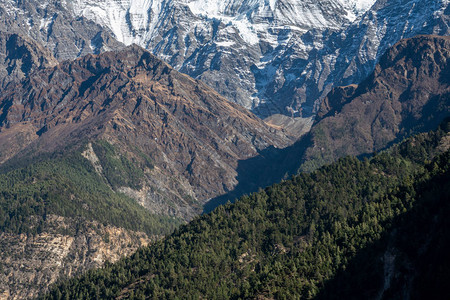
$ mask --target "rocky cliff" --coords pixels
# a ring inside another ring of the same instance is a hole
[[[85,54],[120,48],[122,42],[126,44],[137,43],[170,64],[176,69],[205,82],[228,99],[245,107],[262,117],[278,114],[306,118],[314,116],[322,99],[334,86],[358,83],[370,74],[383,53],[402,38],[408,38],[418,34],[449,35],[449,17],[448,0],[401,0],[389,1],[359,0],[345,1],[337,0],[303,1],[229,1],[216,2],[197,0],[147,1],[136,0],[128,1],[107,0],[97,1],[65,1],[63,5],[58,1],[45,1],[41,3],[30,0],[18,2],[3,0],[0,4],[3,13],[1,30],[26,34],[49,49],[60,60],[79,57]]]
[[[59,60],[73,59],[91,53],[97,53],[109,50],[118,49],[124,45],[115,39],[111,31],[85,18],[76,16],[69,11],[66,1],[43,1],[27,0],[23,1],[3,0],[0,3],[0,30],[9,33],[13,33],[27,36],[47,49]]]
[[[314,115],[321,99],[336,85],[358,83],[370,74],[383,53],[401,39],[420,34],[449,35],[448,0],[430,1],[407,0],[351,1],[326,0],[316,1],[224,1],[220,2],[202,1],[121,1],[109,0],[92,2],[87,0],[73,3],[73,14],[88,18],[111,29],[119,40],[125,43],[135,42],[147,48],[179,70],[205,82],[229,99],[249,109],[263,117],[279,113],[290,116],[307,117]]]
[[[4,87],[8,82],[20,80],[29,75],[35,70],[55,66],[58,62],[49,51],[29,38],[20,35],[0,32],[0,87]]]
[[[0,273],[0,299],[30,299],[47,290],[48,286],[59,279],[73,276],[89,269],[102,266],[106,262],[115,262],[120,258],[133,253],[138,247],[148,245],[151,241],[146,234],[97,223],[71,219],[55,215],[49,215],[46,221],[46,225],[50,230],[34,235],[6,233],[0,233],[0,248],[1,252]],[[76,233],[70,231],[74,228],[79,228]]]
[[[277,1],[204,1],[200,0],[152,1],[130,1],[126,2],[113,0],[93,1],[72,1],[74,15],[83,16],[112,30],[117,38],[125,44],[136,43],[148,49],[177,69],[206,83],[230,100],[252,110],[262,117],[277,113],[289,114],[285,106],[290,107],[288,103],[275,103],[272,96],[286,83],[300,75],[301,71],[287,71],[295,60],[303,56],[324,42],[321,37],[317,38],[314,45],[302,37],[311,30],[315,32],[340,30],[360,16],[368,9],[374,1],[342,1],[338,0],[302,1],[281,0]],[[288,97],[292,99],[292,90]]]

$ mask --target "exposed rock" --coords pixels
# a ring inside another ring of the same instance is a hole
[[[440,122],[450,114],[450,37],[426,36],[419,36],[414,38],[403,40],[390,49],[381,59],[374,72],[364,81],[359,85],[335,88],[327,97],[323,103],[310,133],[313,144],[305,153],[306,169],[330,162],[341,156],[368,154],[383,149],[393,142],[399,141],[410,134],[430,130],[437,127]]]
[[[26,37],[15,34],[0,32],[0,87],[4,87],[9,82],[15,80],[21,80],[35,70],[54,66],[58,63],[51,53],[39,44]]]
[[[265,70],[272,63],[281,64],[285,61],[301,57],[312,47],[307,42],[303,42],[300,37],[310,30],[325,31],[341,29],[366,11],[374,1],[346,1],[336,0],[302,1],[283,0],[273,1],[212,1],[194,0],[152,1],[147,2],[107,0],[99,1],[85,0],[81,1],[71,1],[74,14],[88,18],[112,30],[118,40],[126,44],[136,43],[150,50],[156,55],[171,64],[174,68],[203,81],[230,100],[256,112],[263,117],[276,113],[289,114],[285,107],[272,102],[271,96],[287,82],[293,79],[291,74],[283,74],[284,69],[275,75],[275,69]],[[294,40],[298,53],[284,51]],[[272,84],[272,80],[277,80],[277,84]],[[282,55],[281,61],[278,55]]]
[[[297,118],[301,117],[308,118],[316,114],[320,102],[334,86],[358,83],[369,75],[384,52],[401,39],[421,34],[450,35],[448,0],[384,0],[350,1],[336,0],[302,1],[281,0],[275,1],[238,1],[230,0],[219,2],[196,0],[147,1],[89,0],[60,2],[52,0],[41,3],[35,0],[17,1],[0,1],[0,30],[26,34],[49,49],[60,60],[122,47],[114,38],[126,44],[137,43],[172,65],[176,69],[206,83],[228,99],[245,107],[261,117],[279,114]]]
[[[265,122],[271,126],[280,130],[285,130],[289,134],[295,137],[295,138],[299,138],[305,134],[308,133],[314,121],[313,117],[306,118],[298,117],[289,117],[285,115],[279,114],[274,114],[264,119]]]
[[[89,160],[92,164],[94,167],[96,172],[100,175],[104,174],[103,173],[103,168],[99,159],[93,149],[92,144],[93,143],[88,143],[87,148],[86,150],[82,152],[82,156]]]
[[[412,37],[418,34],[450,35],[448,0],[341,1],[337,0],[302,1],[281,0],[275,1],[215,1],[193,0],[151,1],[146,2],[109,0],[96,1],[84,0],[73,2],[73,14],[86,17],[111,29],[119,40],[127,44],[138,43],[169,63],[175,68],[208,84],[228,99],[250,109],[263,118],[277,113],[297,117],[310,117],[316,113],[317,106],[333,86],[358,83],[370,74],[383,53],[402,38]]]
[[[50,284],[55,283],[58,279],[76,275],[88,269],[102,266],[106,261],[114,262],[122,257],[133,253],[138,247],[147,245],[152,241],[145,233],[134,232],[120,228],[99,224],[95,222],[82,222],[50,214],[46,220],[47,226],[54,229],[49,232],[43,232],[35,236],[19,234],[0,233],[0,248],[1,252],[0,273],[0,299],[29,299],[35,297],[40,293],[45,292]],[[68,228],[74,228],[79,228],[73,235]]]
[[[26,0],[22,1],[14,1],[2,0],[0,3],[0,30],[6,32],[20,34],[24,36],[28,36],[45,47],[59,60],[73,59],[91,53],[98,53],[104,51],[118,49],[124,46],[114,38],[110,30],[103,28],[99,25],[82,17],[76,17],[70,11],[66,1],[61,2],[53,0],[47,1]]]
[[[0,162],[13,157],[18,160],[23,156],[32,156],[46,152],[60,151],[82,145],[87,141],[104,140],[113,145],[123,154],[137,161],[143,161],[141,153],[145,154],[155,167],[146,170],[147,199],[151,202],[175,203],[175,215],[181,214],[186,218],[191,218],[204,202],[210,198],[232,190],[237,183],[236,176],[238,161],[253,157],[270,146],[285,147],[291,142],[283,132],[268,125],[243,108],[226,100],[204,84],[174,70],[169,66],[138,46],[131,46],[119,52],[110,52],[95,56],[90,55],[72,62],[65,62],[55,68],[35,73],[20,84],[8,87],[0,97],[0,145],[8,145],[8,149],[0,148]]]

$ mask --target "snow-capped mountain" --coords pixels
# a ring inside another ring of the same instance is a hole
[[[96,1],[90,0],[68,1],[75,15],[83,16],[111,29],[119,41],[125,44],[136,43],[151,50],[179,70],[206,82],[231,100],[257,112],[262,116],[278,112],[285,112],[284,107],[272,107],[268,110],[256,109],[267,100],[261,98],[261,87],[256,85],[255,71],[263,67],[293,40],[299,40],[300,54],[308,53],[312,46],[300,41],[300,37],[311,30],[322,31],[334,31],[342,29],[364,13],[373,4],[374,0],[332,0],[310,1],[276,0],[215,1],[195,0],[133,0],[129,1],[109,0]],[[269,70],[263,77],[272,77],[278,74]]]
[[[28,36],[51,51],[58,60],[62,60],[71,59],[91,53],[97,53],[108,50],[120,49],[124,45],[113,38],[114,34],[109,29],[83,17],[75,16],[70,9],[68,10],[66,5],[60,1],[52,0],[45,1],[29,0],[0,0],[0,30],[9,34],[17,33],[24,36]]]
[[[120,42],[127,44],[135,43],[148,49],[177,69],[205,82],[232,101],[238,103],[263,117],[279,113],[294,116],[308,117],[314,115],[318,101],[334,86],[340,84],[357,83],[372,71],[379,57],[390,46],[401,39],[419,34],[449,34],[449,17],[448,0],[306,0],[302,1],[286,0],[108,0],[48,0],[37,4],[36,0],[15,1],[11,0],[0,0],[1,5],[9,15],[27,15],[34,2],[37,17],[21,17],[22,26],[31,28],[30,35],[44,40],[44,44],[61,52],[65,43],[52,40],[57,28],[54,18],[63,14],[72,15],[63,19],[66,23],[72,17],[72,24],[84,23],[65,32],[90,36],[83,39],[78,39],[70,52],[58,57],[68,58],[119,47],[120,43],[112,45],[111,38],[101,38],[101,47],[97,47],[94,38],[100,34],[99,27],[84,25],[90,20],[103,27],[102,36],[111,34]],[[66,34],[60,33],[64,41],[70,39]],[[59,8],[59,13],[48,13]]]
[[[171,0],[167,1],[159,0],[131,0],[127,1],[117,0],[80,0],[74,1],[66,0],[67,4],[71,4],[75,15],[81,15],[111,29],[116,36],[118,40],[126,44],[136,43],[142,46],[148,45],[156,37],[155,33],[164,22],[160,22],[172,11],[178,9],[181,13],[187,13],[191,19],[185,24],[181,22],[180,25],[187,25],[191,30],[199,27],[198,20],[191,20],[199,18],[205,23],[209,20],[221,21],[224,25],[234,28],[245,41],[250,44],[255,44],[264,38],[263,33],[269,29],[286,26],[295,30],[305,31],[310,29],[341,28],[344,23],[354,20],[357,16],[366,11],[375,0],[332,0],[310,1],[276,0],[230,0],[226,1],[184,0]],[[177,25],[184,17],[180,15],[172,15],[178,20]]]
[[[325,96],[333,86],[358,83],[367,76],[373,70],[381,55],[391,46],[402,39],[421,34],[450,35],[450,10],[448,0],[378,0],[367,12],[350,25],[339,31],[333,32],[323,32],[311,31],[295,39],[291,39],[288,46],[274,53],[274,57],[268,63],[254,71],[259,97],[263,101],[270,101],[266,107],[283,107],[300,114],[315,112],[315,107],[321,98]],[[302,53],[302,42],[312,46],[309,51]],[[265,77],[269,72],[275,73],[274,77]]]
[[[295,1],[291,0],[236,0],[216,1],[194,0],[131,0],[127,1],[111,0],[96,1],[90,0],[67,1],[72,4],[74,15],[83,16],[111,29],[118,39],[125,44],[136,43],[149,49],[179,70],[206,82],[228,98],[252,110],[262,117],[277,113],[306,116],[314,114],[315,103],[336,84],[358,82],[372,70],[379,56],[390,46],[402,38],[421,33],[431,33],[448,34],[448,0],[419,1],[413,0],[348,0]]]

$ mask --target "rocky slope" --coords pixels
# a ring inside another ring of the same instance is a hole
[[[261,152],[287,146],[292,141],[284,132],[268,125],[240,106],[229,102],[204,84],[176,71],[144,49],[134,45],[120,51],[88,56],[44,69],[37,67],[17,82],[9,82],[0,95],[0,236],[1,255],[0,296],[7,298],[29,298],[44,290],[56,280],[102,265],[106,261],[113,261],[158,237],[201,212],[202,206],[208,199],[232,190],[243,179],[236,176],[239,162],[258,157]]]
[[[76,15],[81,15],[111,29],[119,40],[127,44],[136,43],[151,50],[156,55],[162,58],[177,69],[207,83],[227,98],[257,112],[261,117],[280,112],[286,113],[285,108],[279,105],[264,106],[256,109],[272,97],[268,94],[276,92],[273,88],[264,95],[266,80],[272,80],[274,76],[284,76],[276,72],[276,68],[263,72],[264,67],[275,60],[281,62],[277,56],[294,40],[299,52],[293,55],[297,57],[313,49],[299,38],[310,30],[337,30],[348,24],[370,7],[373,1],[350,1],[328,0],[302,2],[286,0],[281,1],[191,1],[187,0],[175,1],[131,1],[127,2],[108,0],[106,1],[83,1],[73,2],[73,10]],[[284,54],[281,61],[286,60],[286,56],[294,53]],[[285,76],[291,79],[292,74]]]
[[[13,164],[22,158],[79,147],[89,141],[104,141],[117,150],[116,155],[124,155],[134,161],[147,172],[142,186],[135,182],[121,186],[114,186],[138,198],[146,206],[164,213],[190,218],[195,214],[195,207],[199,208],[208,199],[233,189],[238,182],[236,178],[238,161],[257,156],[259,152],[272,146],[280,148],[291,142],[284,133],[268,125],[238,105],[230,103],[204,84],[178,72],[138,46],[131,46],[120,52],[110,52],[97,56],[90,55],[72,62],[66,62],[51,69],[36,73],[17,85],[7,87],[0,97],[0,151],[0,161]],[[108,146],[94,142],[94,147],[88,157],[107,156]],[[104,158],[103,163],[109,162]]]
[[[47,49],[59,60],[71,59],[91,53],[97,53],[122,47],[123,45],[114,38],[111,31],[85,18],[73,15],[67,8],[67,4],[63,1],[43,1],[27,0],[23,1],[7,0],[0,0],[0,31],[27,36],[43,46]]]
[[[46,221],[47,225],[51,230],[34,235],[6,233],[0,233],[0,248],[1,252],[0,273],[0,299],[32,299],[47,289],[50,284],[55,283],[58,279],[73,276],[89,269],[101,267],[105,262],[113,262],[136,251],[138,247],[147,245],[151,242],[147,235],[141,232],[136,232],[94,222],[87,222],[54,215],[49,215]],[[68,228],[74,227],[80,228],[74,235]]]
[[[398,141],[413,133],[432,129],[450,114],[450,37],[430,36],[419,36],[403,40],[390,49],[381,59],[374,72],[364,81],[359,85],[353,85],[335,88],[325,98],[309,136],[312,143],[304,155],[305,169],[313,168],[332,161],[341,156],[368,154],[384,148],[391,143]]]
[[[30,39],[20,35],[0,32],[0,87],[4,87],[9,81],[18,81],[31,74],[34,70],[51,67],[57,65],[57,60],[52,56],[50,52],[37,43]]]
[[[176,69],[205,82],[228,99],[245,107],[262,117],[278,114],[306,118],[314,116],[322,98],[336,85],[358,83],[372,72],[381,55],[391,46],[401,39],[420,34],[449,35],[449,17],[448,0],[397,0],[393,1],[351,0],[292,1],[288,0],[266,1],[226,1],[216,2],[197,0],[145,1],[141,0],[123,1],[113,0],[91,1],[65,1],[61,6],[59,1],[45,1],[39,4],[32,0],[21,2],[2,0],[0,4],[3,10],[3,30],[25,33],[51,50],[58,59],[74,58],[88,53],[119,48],[121,44],[115,41],[111,36],[126,44],[137,43],[170,64]],[[305,131],[309,128],[307,119],[299,131]]]

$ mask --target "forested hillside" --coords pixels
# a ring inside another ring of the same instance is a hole
[[[441,298],[449,281],[449,223],[448,219],[450,192],[449,181],[450,151],[449,122],[447,121],[436,131],[415,136],[390,149],[363,161],[348,157],[310,173],[304,173],[249,196],[245,196],[235,203],[219,207],[214,212],[200,217],[176,230],[174,234],[146,248],[142,248],[132,256],[56,285],[43,299],[72,299],[83,298],[104,299],[117,297],[134,299],[153,298],[179,299],[184,298],[232,299],[243,298],[271,298],[284,299],[325,297],[368,299],[373,298],[432,295]]]
[[[24,160],[11,162],[0,168],[0,299],[36,297],[39,293],[47,290],[48,284],[56,281],[60,276],[65,277],[73,276],[90,268],[99,267],[106,261],[115,261],[124,256],[135,252],[137,248],[171,232],[184,221],[177,218],[161,215],[148,211],[133,199],[117,191],[117,187],[139,185],[144,176],[142,169],[148,166],[119,153],[113,146],[104,141],[100,141],[62,155],[56,154],[41,156],[30,161]],[[98,162],[94,164],[86,158],[90,146],[95,148],[98,154]]]
[[[112,225],[135,231],[142,231],[151,236],[157,236],[169,233],[182,222],[177,219],[165,216],[157,216],[144,209],[134,200],[121,193],[116,193],[112,188],[134,184],[139,185],[144,175],[139,165],[122,156],[118,159],[112,158],[115,154],[111,145],[105,142],[99,142],[94,145],[103,163],[105,176],[96,172],[95,168],[89,160],[82,156],[81,151],[76,151],[64,157],[59,157],[55,154],[39,160],[33,163],[27,163],[24,167],[10,170],[7,164],[0,171],[0,194],[0,232],[34,234],[47,230],[45,221],[47,216],[52,214],[70,218],[84,219]],[[74,234],[77,228],[65,228],[63,233]]]

